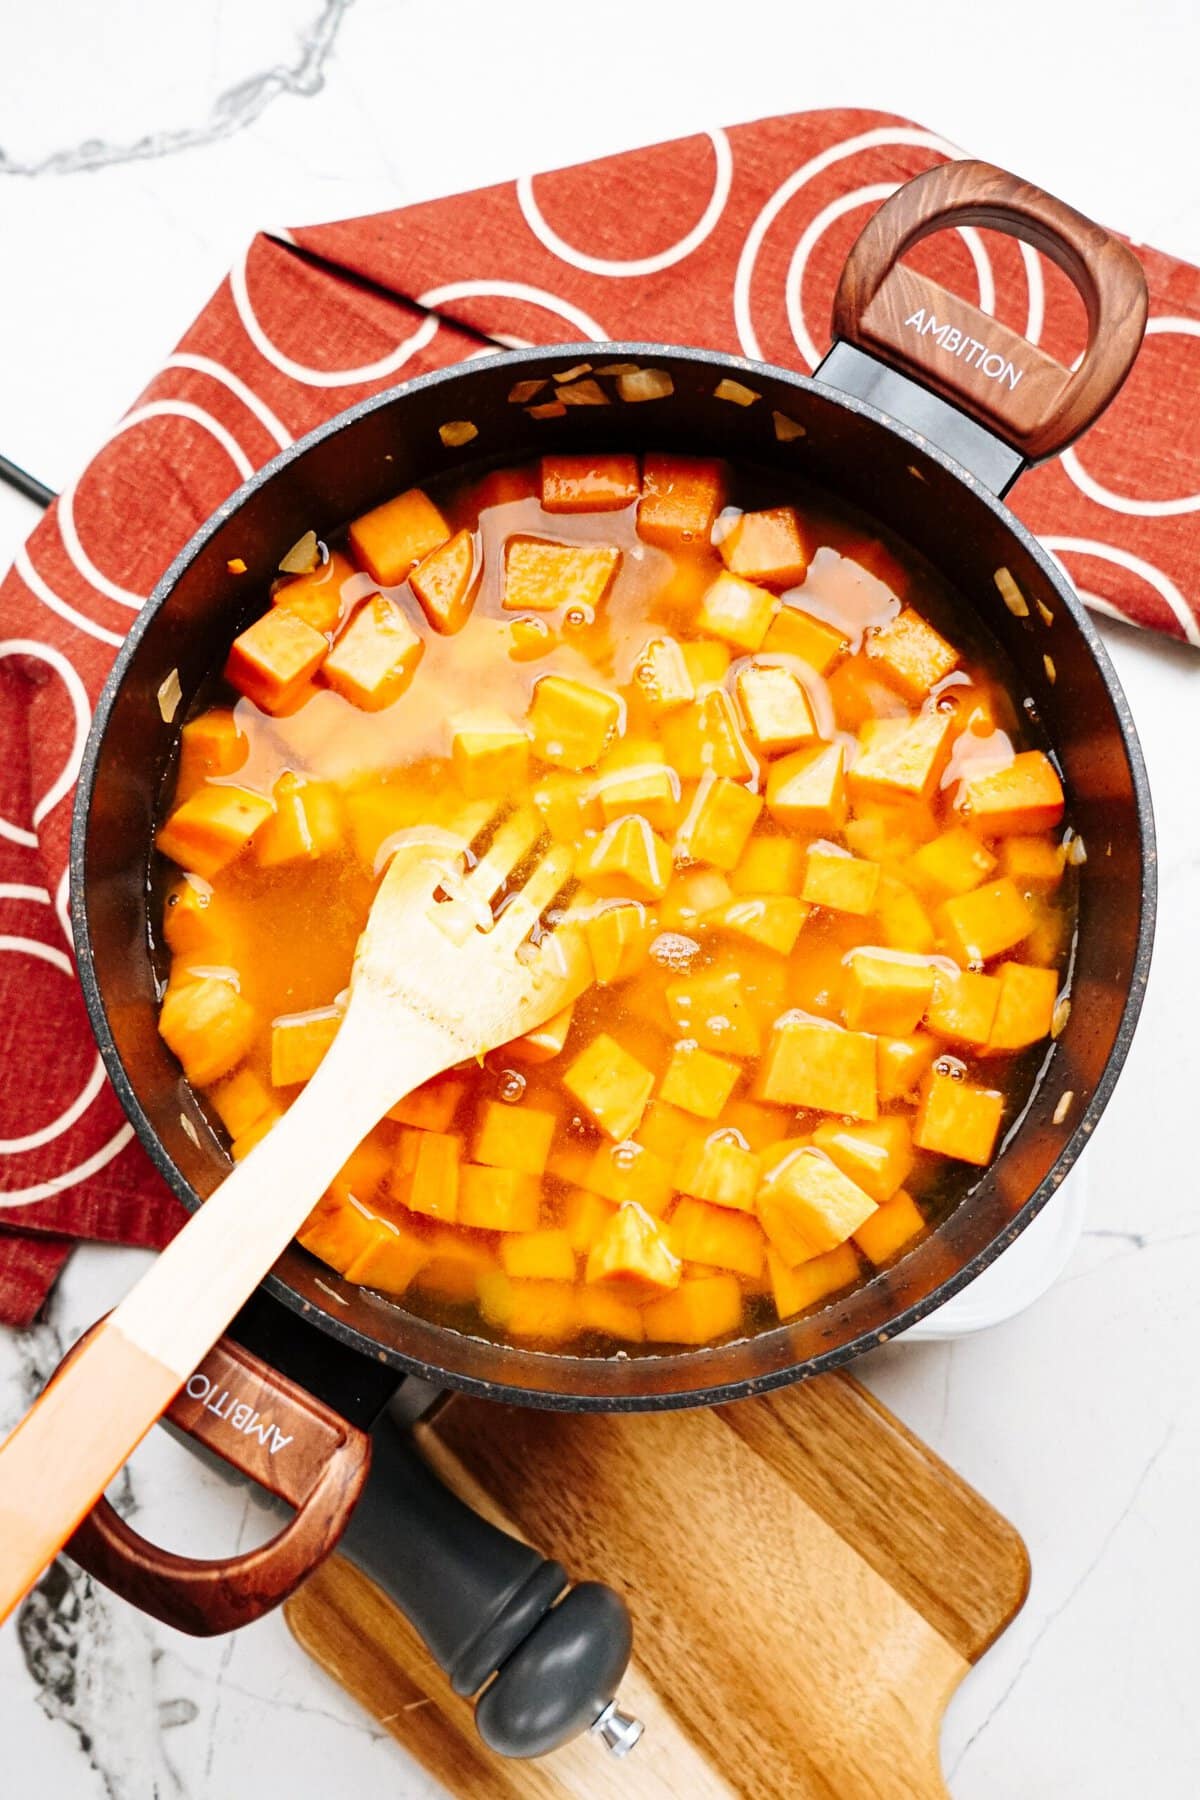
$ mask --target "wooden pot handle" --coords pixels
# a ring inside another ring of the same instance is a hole
[[[250,1623],[285,1600],[337,1544],[363,1487],[370,1465],[371,1439],[297,1385],[227,1337],[215,1344],[163,1416],[237,1469],[296,1508],[295,1516],[273,1539],[249,1552],[213,1561],[190,1558],[153,1545],[134,1531],[102,1496],[68,1541],[65,1549],[82,1568],[140,1610],[195,1636],[216,1635]],[[64,1365],[79,1351],[89,1333],[74,1346]]]
[[[1034,463],[1058,453],[1088,428],[1116,395],[1129,372],[1143,338],[1148,302],[1144,271],[1130,248],[1054,197],[987,163],[950,161],[911,179],[876,211],[851,250],[834,300],[834,335],[872,353],[952,402]],[[990,227],[1030,243],[1064,270],[1085,302],[1089,343],[1073,372],[976,307],[899,262],[907,250],[937,230],[968,225]]]

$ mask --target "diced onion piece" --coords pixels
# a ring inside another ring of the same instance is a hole
[[[319,543],[315,531],[309,530],[294,544],[280,561],[277,567],[283,572],[290,574],[300,574],[309,573],[316,569],[321,560]]]
[[[527,412],[530,417],[536,419],[545,419],[559,417],[565,414],[566,408],[561,402],[556,400],[528,407]]]
[[[674,390],[672,376],[667,372],[660,369],[636,369],[618,375],[616,383],[618,395],[623,401],[636,402],[656,399],[670,396]]]
[[[570,383],[591,372],[592,366],[588,361],[578,364],[567,370],[554,375],[553,379],[556,383],[565,384]]]
[[[1029,617],[1029,608],[1026,599],[1009,571],[1006,567],[999,567],[994,574],[994,581],[1006,606],[1012,615],[1019,618]]]
[[[1087,851],[1083,838],[1077,834],[1071,834],[1065,842],[1065,859],[1068,864],[1075,867],[1083,866],[1087,861]]]
[[[558,400],[566,406],[601,405],[609,404],[608,397],[594,380],[589,379],[579,381],[570,386],[556,386],[555,393]]]
[[[195,1146],[199,1149],[199,1137],[193,1121],[184,1113],[180,1112],[179,1119],[181,1127],[186,1135]]]
[[[158,688],[157,693],[160,715],[165,723],[170,724],[177,713],[182,697],[182,693],[178,670],[174,667]]]
[[[524,405],[533,399],[547,384],[546,378],[517,381],[510,389],[507,398],[509,403]]]
[[[242,557],[236,557],[227,560],[227,569],[230,574],[235,575],[240,575],[247,572],[247,565]]]
[[[616,362],[604,366],[596,370],[597,375],[613,377],[639,372],[639,364],[632,362]]]
[[[478,429],[471,421],[463,420],[449,421],[439,427],[439,437],[446,447],[458,447],[474,439],[478,434]]]
[[[753,404],[760,396],[758,392],[735,380],[723,378],[718,384],[714,391],[715,398],[737,404],[744,407]]]
[[[1074,1090],[1066,1090],[1060,1097],[1052,1116],[1052,1122],[1056,1125],[1061,1125],[1064,1121],[1074,1100]]]
[[[1044,668],[1047,678],[1051,684],[1055,684],[1057,673],[1055,663],[1049,654],[1044,654],[1043,659]]]
[[[1061,995],[1057,1001],[1053,1010],[1050,1035],[1053,1039],[1057,1039],[1066,1027],[1070,1016],[1071,1008],[1071,1000],[1065,995]]]
[[[806,428],[798,422],[778,411],[772,413],[775,435],[778,441],[783,442],[793,441],[806,435]]]
[[[1050,626],[1054,623],[1054,612],[1039,598],[1035,598],[1035,603],[1039,613],[1045,625]]]

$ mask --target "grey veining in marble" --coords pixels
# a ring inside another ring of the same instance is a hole
[[[201,123],[157,130],[128,143],[93,139],[54,151],[38,160],[21,160],[0,148],[0,174],[14,176],[69,175],[117,164],[161,157],[213,144],[248,128],[281,95],[312,97],[321,91],[336,39],[353,0],[325,0],[320,13],[301,34],[295,58],[250,75],[216,96],[207,119]]]

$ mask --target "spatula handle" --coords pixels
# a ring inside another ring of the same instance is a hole
[[[394,1101],[455,1060],[455,1048],[438,1035],[414,1029],[400,1046],[378,1040],[369,1014],[361,1030],[348,1018],[320,1068],[287,1114],[194,1214],[75,1360],[61,1372],[0,1449],[0,1624],[68,1538],[285,1248],[355,1146]]]

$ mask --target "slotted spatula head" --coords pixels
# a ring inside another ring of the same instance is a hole
[[[566,910],[574,880],[572,852],[550,842],[540,816],[530,807],[499,810],[469,844],[452,833],[417,834],[393,854],[358,945],[351,984],[347,1024],[358,1009],[385,1006],[422,1021],[454,1041],[464,1062],[536,1028],[578,996],[595,978],[582,929]]]

